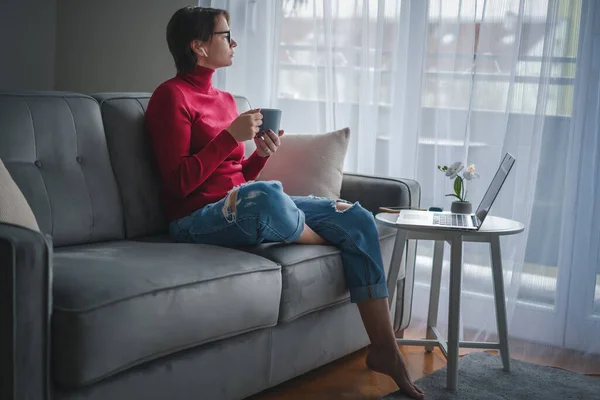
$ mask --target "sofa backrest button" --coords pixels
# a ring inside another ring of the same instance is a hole
[[[37,160],[33,163],[37,166],[35,167],[41,168],[42,164],[41,165],[41,161]]]

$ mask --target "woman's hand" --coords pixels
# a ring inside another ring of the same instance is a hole
[[[255,110],[250,110],[238,116],[226,130],[234,137],[237,142],[241,142],[255,138],[257,133],[259,132],[259,128],[262,123],[263,116],[260,112],[260,109],[253,109]]]
[[[256,150],[257,154],[261,157],[268,157],[276,152],[281,143],[279,137],[283,135],[285,131],[280,130],[277,136],[271,129],[267,132],[262,132],[255,137],[254,140],[257,148]]]

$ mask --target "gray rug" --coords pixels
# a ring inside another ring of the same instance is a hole
[[[600,379],[555,368],[527,363],[511,359],[511,371],[507,373],[503,372],[501,360],[498,356],[483,352],[474,352],[459,358],[459,374],[458,389],[455,394],[446,389],[446,367],[416,381],[419,387],[426,393],[425,399],[488,400],[556,400],[571,399],[575,400],[600,399]],[[381,400],[407,399],[408,398],[395,391]]]

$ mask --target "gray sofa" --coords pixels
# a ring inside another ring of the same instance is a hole
[[[118,400],[123,399],[240,399],[280,383],[366,346],[368,340],[355,305],[350,305],[338,250],[333,246],[266,244],[254,248],[232,249],[213,246],[170,243],[165,233],[167,225],[161,210],[152,162],[144,137],[144,115],[150,93],[116,93],[91,96],[62,92],[1,92],[0,97],[0,156],[34,211],[42,234],[12,225],[0,224],[0,399]],[[345,174],[341,197],[359,203],[374,212],[379,205],[418,206],[421,193],[416,181]],[[393,308],[397,331],[408,325],[413,271],[401,272]],[[380,226],[380,238],[386,269],[389,265],[396,232]],[[240,112],[250,108],[245,98],[238,97]]]

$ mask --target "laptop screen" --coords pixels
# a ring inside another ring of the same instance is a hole
[[[475,214],[480,224],[484,221],[506,178],[512,167],[515,162],[515,158],[509,153],[507,153],[501,163],[483,198]]]

